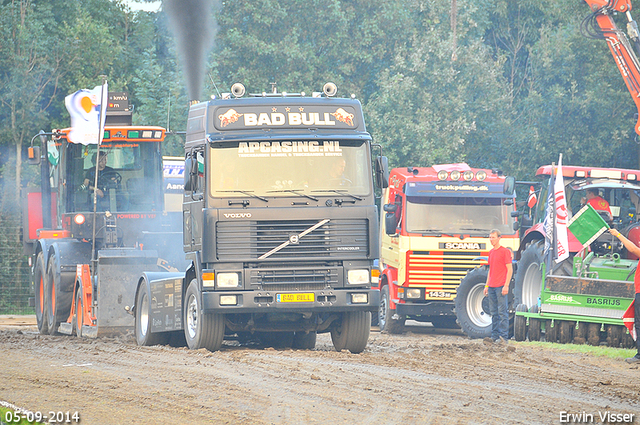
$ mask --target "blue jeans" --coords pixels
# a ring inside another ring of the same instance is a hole
[[[503,287],[488,287],[488,293],[490,310],[490,314],[492,318],[492,322],[491,339],[496,340],[502,337],[506,340],[508,340],[508,329],[509,325],[508,310],[508,295],[502,295],[502,291]]]

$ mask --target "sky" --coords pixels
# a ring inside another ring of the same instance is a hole
[[[151,2],[143,1],[127,0],[123,0],[123,3],[127,4],[133,11],[138,11],[157,12],[161,8],[162,2],[160,1],[149,1]]]

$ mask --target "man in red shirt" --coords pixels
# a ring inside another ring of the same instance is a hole
[[[609,203],[603,198],[599,194],[598,189],[594,188],[587,188],[586,191],[586,198],[581,199],[581,203],[584,205],[585,203],[590,205],[597,211],[602,212],[606,212],[608,216],[607,221],[611,221],[613,217],[611,212]]]
[[[484,291],[484,295],[489,297],[490,312],[492,319],[492,326],[491,337],[492,341],[497,342],[506,343],[508,339],[509,320],[508,315],[508,300],[509,286],[513,272],[511,252],[506,248],[500,245],[501,232],[495,229],[490,232],[489,239],[493,247],[489,254],[488,259],[489,271]]]
[[[635,291],[634,308],[635,317],[634,320],[634,324],[636,336],[640,336],[640,273],[638,273],[638,268],[636,268],[634,280]],[[626,249],[631,253],[639,257],[640,257],[640,248],[624,236],[616,229],[610,228],[610,233],[621,241]],[[636,339],[637,354],[633,357],[625,359],[627,363],[640,363],[640,338]]]

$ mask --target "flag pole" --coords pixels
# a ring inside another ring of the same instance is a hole
[[[552,273],[553,260],[556,247],[556,239],[555,218],[556,214],[555,195],[555,176],[556,168],[555,163],[552,162],[551,177],[548,189],[549,190],[549,194],[554,193],[551,195],[552,201],[551,199],[552,204],[549,213],[549,219],[552,227],[552,231],[550,237],[550,243],[551,245],[547,251],[545,258],[546,273]]]
[[[94,180],[93,207],[92,253],[92,257],[91,261],[94,277],[97,270],[95,266],[96,256],[95,250],[96,230],[97,200],[97,189],[99,169],[100,154],[101,142],[103,138],[102,129],[102,123],[105,119],[102,112],[105,100],[104,97],[104,88],[107,81],[107,76],[101,74],[102,81],[100,99],[100,105],[98,113],[98,129],[97,140],[98,144],[97,147]]]

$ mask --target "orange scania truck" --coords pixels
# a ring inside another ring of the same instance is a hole
[[[511,212],[515,211],[515,180],[496,170],[472,168],[464,163],[391,169],[388,188],[384,189],[382,199],[380,276],[379,280],[380,300],[377,322],[381,329],[393,333],[402,333],[406,319],[432,323],[436,328],[457,328],[454,300],[459,295],[459,283],[469,270],[487,263],[488,252],[491,248],[488,237],[491,230],[496,229],[502,233],[502,245],[514,251],[518,250],[519,240]],[[479,306],[474,314],[479,327],[491,322],[490,315]]]

